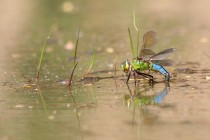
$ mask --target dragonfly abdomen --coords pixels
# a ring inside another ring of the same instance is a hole
[[[170,78],[170,74],[160,65],[153,63],[151,64],[150,65],[150,69],[155,70],[153,71],[158,71],[164,75],[165,75],[167,81],[169,81]]]

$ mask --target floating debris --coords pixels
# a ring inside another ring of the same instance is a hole
[[[35,84],[26,84],[22,86],[25,88],[31,88],[35,86]]]

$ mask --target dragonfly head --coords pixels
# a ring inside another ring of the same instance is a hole
[[[130,65],[131,67],[129,60],[127,58],[122,64],[121,62],[121,66],[120,64],[122,70],[126,73],[128,73],[130,69]]]

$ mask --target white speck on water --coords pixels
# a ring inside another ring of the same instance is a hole
[[[54,120],[55,118],[55,116],[53,115],[49,115],[48,118],[50,120]]]
[[[32,106],[28,106],[29,109],[32,109],[34,107]]]
[[[191,76],[187,75],[186,78],[191,78]]]
[[[66,13],[71,13],[75,8],[73,3],[69,1],[65,1],[62,5],[62,11]]]
[[[210,76],[206,76],[206,80],[210,80]]]
[[[54,115],[57,114],[57,110],[54,110],[53,113]]]
[[[114,64],[109,64],[107,65],[109,68],[113,68],[114,66]]]
[[[208,43],[209,41],[210,40],[206,37],[202,37],[199,41],[202,43]]]
[[[110,48],[106,48],[106,52],[109,53],[113,53],[114,51],[114,49],[109,47]]]
[[[26,106],[19,104],[14,106],[16,107],[14,108],[22,108]]]

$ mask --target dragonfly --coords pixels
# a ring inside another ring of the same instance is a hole
[[[135,59],[134,57],[131,62],[127,59],[120,65],[122,70],[126,73],[127,77],[126,85],[128,82],[132,74],[134,77],[135,83],[136,85],[137,78],[138,76],[142,76],[147,78],[152,81],[154,79],[152,75],[150,75],[150,71],[153,71],[158,72],[165,76],[165,80],[168,81],[170,80],[170,75],[168,71],[162,66],[171,66],[173,63],[174,62],[170,59],[164,59],[173,52],[175,51],[175,48],[169,48],[159,52],[160,53],[156,53],[150,49],[148,48],[154,45],[157,41],[156,32],[152,31],[149,31],[145,33],[143,37],[143,44],[140,50],[139,51],[138,55]],[[149,70],[149,73],[148,74],[143,71],[148,70]]]

